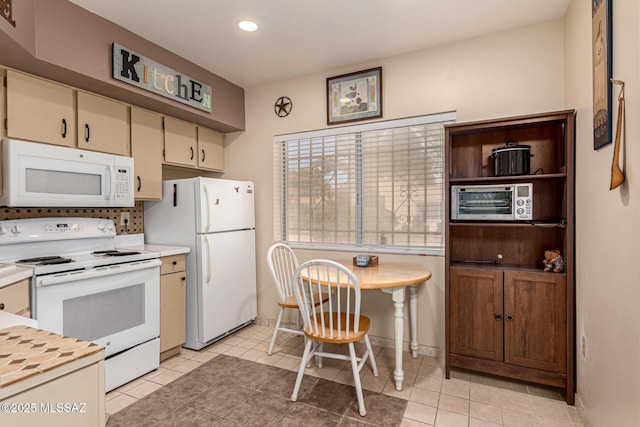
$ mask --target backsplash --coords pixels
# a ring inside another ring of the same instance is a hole
[[[117,234],[132,234],[144,232],[143,209],[143,202],[135,202],[134,207],[128,208],[40,208],[36,207],[32,208],[0,208],[0,220],[51,217],[82,217],[112,219],[116,226]],[[127,230],[120,223],[121,212],[129,212],[130,216],[129,224]]]

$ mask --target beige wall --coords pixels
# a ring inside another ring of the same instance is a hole
[[[577,372],[578,404],[584,407],[589,426],[637,426],[640,422],[640,190],[638,183],[638,162],[640,158],[639,85],[639,10],[637,1],[613,1],[613,77],[626,81],[626,116],[624,151],[626,182],[616,190],[609,191],[613,143],[594,152],[591,127],[592,105],[591,60],[591,3],[583,0],[573,0],[565,17],[565,74],[566,104],[578,109],[576,158],[577,162],[577,234],[577,309],[576,318],[577,340]],[[618,118],[616,96],[620,89],[614,85],[614,119]],[[587,357],[582,356],[582,336],[587,337]]]
[[[563,109],[563,23],[559,21],[507,32],[438,48],[426,50],[335,71],[246,89],[246,131],[228,135],[226,141],[226,178],[254,180],[256,187],[258,281],[258,317],[275,319],[277,312],[277,296],[267,269],[265,258],[268,247],[274,242],[272,192],[273,181],[272,148],[274,135],[326,128],[325,77],[381,65],[383,69],[384,119],[390,119],[456,110],[460,121]],[[444,349],[444,266],[442,257],[393,256],[382,254],[381,262],[395,258],[407,262],[424,264],[432,270],[433,278],[419,291],[419,343],[435,353]],[[372,335],[389,339],[393,337],[393,307],[389,296],[378,292],[363,296],[364,311],[373,318]],[[293,100],[293,112],[286,118],[276,117],[273,105],[277,98],[286,95]],[[343,253],[296,251],[301,261],[313,257],[343,257],[352,255]]]

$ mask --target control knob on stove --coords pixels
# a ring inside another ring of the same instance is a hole
[[[19,234],[23,231],[23,227],[22,227],[18,225],[14,225],[14,227],[12,227],[11,232],[14,234]]]
[[[8,231],[7,227],[3,226],[0,226],[0,236],[2,236],[6,235]]]
[[[107,231],[108,230],[113,230],[114,228],[113,222],[109,221],[106,224]]]
[[[103,223],[101,222],[100,221],[97,225],[97,227],[99,230],[104,231],[105,227]]]

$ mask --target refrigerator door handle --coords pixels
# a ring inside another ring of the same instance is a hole
[[[205,235],[205,239],[207,247],[208,262],[207,269],[207,273],[206,284],[208,285],[211,279],[212,273],[213,260],[212,253],[211,243],[208,235]]]
[[[205,195],[205,199],[207,210],[207,223],[206,227],[205,232],[210,232],[211,230],[211,202],[207,188],[206,184],[203,185]]]

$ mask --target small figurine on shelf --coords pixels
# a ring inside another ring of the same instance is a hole
[[[545,250],[543,263],[545,272],[552,271],[557,273],[561,273],[564,269],[564,261],[559,249],[554,249],[552,250]]]

